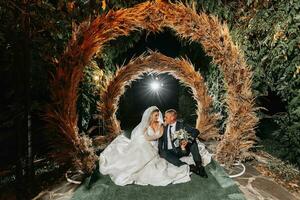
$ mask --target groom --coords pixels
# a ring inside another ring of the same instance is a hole
[[[175,109],[170,109],[165,112],[164,120],[165,124],[163,136],[159,140],[158,144],[159,152],[160,156],[176,166],[181,166],[187,163],[181,161],[180,158],[186,156],[187,156],[191,153],[196,164],[197,165],[190,165],[190,170],[196,174],[201,176],[207,178],[207,175],[203,166],[202,165],[202,161],[201,157],[196,140],[197,136],[198,136],[199,132],[198,130],[182,123],[182,122],[177,121],[177,113]],[[181,141],[179,147],[175,147],[174,143],[171,139],[175,131],[181,130],[179,129],[184,129],[194,138],[191,144],[186,141]]]

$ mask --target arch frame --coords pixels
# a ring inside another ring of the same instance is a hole
[[[197,13],[193,8],[186,6],[182,3],[168,3],[160,1],[148,1],[129,8],[111,11],[98,17],[91,21],[87,21],[74,28],[72,36],[63,54],[60,58],[57,63],[56,69],[50,82],[52,90],[51,96],[53,102],[47,106],[46,119],[51,127],[63,135],[69,142],[71,149],[76,152],[84,152],[79,154],[90,155],[90,147],[79,145],[78,144],[82,139],[77,130],[77,115],[76,106],[78,86],[83,74],[83,69],[90,61],[94,56],[101,53],[105,44],[109,41],[113,40],[120,36],[127,36],[133,31],[138,30],[147,30],[150,32],[160,32],[166,27],[173,29],[180,38],[200,43],[203,47],[207,55],[212,56],[214,64],[217,64],[224,75],[224,81],[227,92],[225,101],[228,107],[228,116],[226,124],[226,129],[221,141],[218,145],[216,158],[220,162],[230,166],[237,160],[244,159],[250,149],[256,141],[255,131],[255,127],[258,121],[255,113],[254,96],[251,89],[252,81],[252,74],[251,69],[247,66],[242,52],[234,43],[231,38],[227,25],[221,22],[214,16],[203,13]],[[71,156],[80,163],[79,167],[85,171],[90,172],[90,168],[86,166],[84,162],[77,157],[77,153],[70,153]]]
[[[99,117],[105,122],[105,127],[108,133],[108,137],[101,138],[106,140],[106,142],[110,141],[122,132],[119,121],[116,116],[116,113],[118,109],[119,101],[120,97],[125,93],[126,87],[131,85],[132,81],[139,79],[143,73],[168,73],[177,79],[185,86],[191,89],[193,98],[197,103],[196,113],[198,117],[195,126],[200,132],[199,138],[205,140],[212,139],[216,139],[220,137],[219,130],[215,125],[220,117],[220,115],[212,112],[212,99],[208,94],[204,79],[199,72],[195,71],[194,66],[187,59],[172,58],[157,52],[149,51],[136,58],[130,60],[128,64],[117,69],[114,75],[104,81],[103,82],[102,90],[100,94],[100,101],[97,107],[101,114]]]

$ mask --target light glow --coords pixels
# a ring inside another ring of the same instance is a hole
[[[158,91],[162,85],[160,82],[156,81],[152,81],[150,84],[150,88],[154,91]]]

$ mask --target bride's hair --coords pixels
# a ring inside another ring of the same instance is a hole
[[[156,112],[157,112],[161,111],[159,109],[155,109],[151,112],[149,120],[149,123],[151,123],[153,114]]]

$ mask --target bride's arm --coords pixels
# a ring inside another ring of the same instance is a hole
[[[147,139],[145,140],[152,141],[156,140],[162,136],[163,132],[163,125],[162,127],[161,125],[160,130],[158,135],[149,136],[147,133],[147,129],[145,129],[144,133],[144,137]]]
[[[155,136],[149,136],[147,133],[148,129],[145,129],[144,134],[145,139],[149,141],[151,141],[155,140],[154,137]]]

